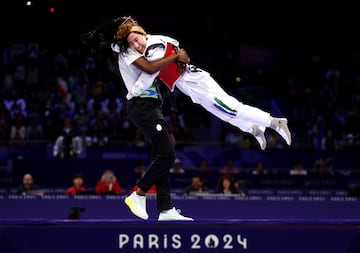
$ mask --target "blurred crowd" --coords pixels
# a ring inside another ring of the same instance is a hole
[[[262,161],[258,161],[254,167],[245,169],[238,166],[234,160],[228,159],[224,165],[216,168],[210,166],[204,159],[199,163],[199,167],[193,170],[188,170],[183,165],[182,160],[176,158],[170,170],[170,175],[174,189],[174,193],[186,195],[217,194],[235,194],[241,196],[245,196],[245,192],[251,189],[293,189],[301,190],[318,189],[334,189],[346,191],[348,186],[347,179],[350,179],[350,174],[339,177],[334,177],[337,173],[327,159],[322,157],[315,161],[311,168],[306,168],[303,164],[301,160],[295,161],[293,167],[282,171],[276,171],[276,169],[266,167]],[[143,160],[137,160],[131,170],[127,172],[133,175],[132,180],[126,179],[124,172],[124,168],[117,170],[106,169],[101,171],[93,172],[99,174],[99,178],[94,182],[90,182],[88,177],[81,173],[76,173],[58,188],[47,185],[48,188],[40,186],[46,182],[39,183],[39,178],[28,172],[23,175],[21,183],[17,185],[16,189],[8,192],[24,195],[65,194],[70,196],[79,195],[122,195],[130,193],[137,190],[136,181],[143,177],[146,171],[146,162]],[[147,194],[156,194],[158,188],[154,185],[148,190]]]
[[[2,144],[19,145],[35,142],[56,144],[65,141],[67,136],[77,136],[82,145],[82,149],[92,146],[112,145],[121,142],[127,145],[143,147],[145,143],[140,133],[128,119],[125,108],[125,90],[115,64],[116,60],[110,51],[93,51],[84,47],[52,49],[43,48],[36,43],[10,45],[4,49],[4,59],[1,65],[0,122],[0,140]],[[360,58],[354,51],[346,60],[334,57],[327,58],[315,52],[296,66],[288,69],[273,70],[257,68],[243,69],[236,80],[225,79],[220,81],[224,89],[246,103],[250,102],[269,111],[277,110],[289,119],[289,127],[293,135],[293,148],[306,148],[324,150],[353,149],[360,147],[359,109],[360,105]],[[165,98],[164,111],[169,123],[169,130],[175,145],[198,143],[205,140],[220,142],[230,145],[237,145],[243,148],[256,147],[256,142],[251,137],[226,123],[220,122],[199,107],[191,103],[189,99],[176,91],[172,93],[165,89],[161,89]],[[270,131],[266,132],[269,148],[284,148],[277,136]],[[54,156],[59,156],[59,150],[54,150]]]

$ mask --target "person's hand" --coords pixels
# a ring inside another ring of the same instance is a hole
[[[185,73],[187,64],[185,63],[178,62],[177,65],[177,72],[179,75],[183,75],[181,74]]]
[[[187,52],[183,49],[179,49],[177,52],[178,57],[177,62],[179,63],[188,64],[190,62],[190,58],[188,56]]]
[[[186,67],[187,65],[190,61],[190,59],[187,54],[185,50],[184,49],[180,49],[179,51],[178,49],[178,57],[179,55],[177,62],[177,72],[180,76],[181,75],[186,71]]]

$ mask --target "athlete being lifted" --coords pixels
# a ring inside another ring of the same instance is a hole
[[[128,92],[127,98],[130,99],[139,95],[146,90],[157,76],[172,92],[176,86],[183,93],[190,97],[194,103],[199,104],[208,111],[222,120],[229,123],[254,136],[263,150],[266,148],[266,141],[264,133],[267,127],[271,128],[281,135],[288,145],[291,145],[291,134],[288,128],[288,119],[273,117],[267,112],[255,107],[242,103],[235,98],[224,91],[208,72],[186,62],[179,63],[174,61],[160,71],[153,73],[149,73],[143,72],[136,82]],[[138,57],[144,57],[150,61],[152,61],[163,58],[175,53],[179,50],[179,42],[175,39],[167,36],[147,34],[143,28],[135,20],[130,17],[123,17],[126,21],[120,25],[114,35],[114,40],[112,43],[112,49],[121,54],[121,48],[127,46],[138,54]]]

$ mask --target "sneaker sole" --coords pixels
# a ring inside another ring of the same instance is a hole
[[[133,214],[142,219],[147,220],[148,218],[148,216],[144,216],[144,215],[136,211],[136,209],[132,207],[132,204],[130,199],[129,198],[125,198],[125,203],[129,208]]]
[[[257,141],[260,146],[261,149],[264,150],[266,149],[266,141],[265,137],[257,135],[258,136],[253,136],[255,137]]]
[[[290,147],[291,144],[291,139],[290,132],[287,126],[282,126],[278,131],[278,132]]]
[[[194,221],[194,219],[190,218],[188,219],[158,219],[158,221]]]
[[[288,123],[287,119],[282,120],[283,124],[281,126],[277,126],[275,130],[275,131],[279,133],[282,138],[286,141],[286,143],[290,146],[292,141],[291,140],[291,134],[289,129],[287,125]]]
[[[257,129],[253,131],[253,135],[257,141],[261,149],[264,150],[266,149],[266,143],[267,145],[266,141],[265,134],[264,136],[265,128],[263,127],[257,127]]]

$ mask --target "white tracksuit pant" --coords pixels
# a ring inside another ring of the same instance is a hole
[[[162,70],[163,71],[168,71],[166,75],[169,81],[162,79],[168,86],[173,87],[172,84],[176,87],[183,93],[190,97],[193,102],[200,105],[208,111],[222,120],[231,124],[239,128],[245,132],[252,133],[252,127],[254,124],[258,125],[261,130],[265,132],[265,128],[270,126],[271,121],[270,114],[255,107],[243,104],[234,97],[226,93],[207,71],[203,70],[192,65],[187,65],[185,73],[180,76],[176,73],[176,67],[169,67]],[[147,42],[147,48],[145,51],[146,58],[149,60],[153,60],[161,58],[175,52],[172,46],[171,47],[172,38],[164,36],[156,36],[148,35]],[[139,83],[150,83],[152,82],[144,81]],[[170,63],[174,65],[175,63]]]
[[[175,86],[183,93],[190,97],[193,102],[200,105],[208,111],[222,120],[240,128],[242,131],[251,133],[251,129],[254,124],[258,125],[263,130],[267,127],[269,127],[271,122],[270,118],[270,114],[262,110],[252,106],[246,105],[239,101],[234,97],[225,92],[219,85],[210,75],[209,73],[192,65],[188,65],[185,73],[179,77],[179,79],[175,82]]]

